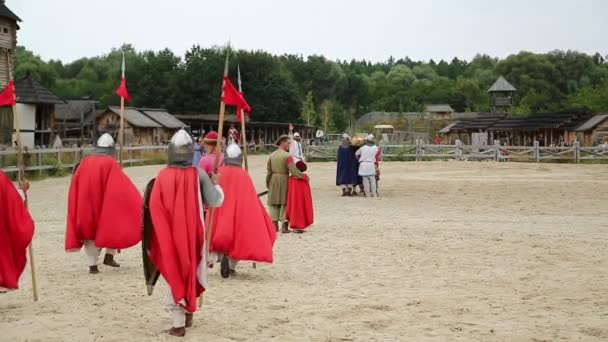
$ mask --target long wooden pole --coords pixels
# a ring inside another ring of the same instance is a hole
[[[12,104],[12,110],[14,117],[14,121],[16,128],[17,153],[18,177],[20,183],[27,182],[25,176],[25,170],[23,162],[23,154],[19,115],[16,109],[16,104]],[[33,297],[34,301],[38,301],[37,281],[33,247],[33,240],[28,247],[29,256],[32,281]],[[10,52],[7,48],[7,62],[9,73],[9,83],[12,79],[12,73],[10,57]],[[24,205],[29,212],[28,203],[27,188],[21,190],[24,192]]]
[[[119,163],[122,168],[123,164],[123,156],[124,136],[124,110],[125,112],[124,103],[125,102],[123,97],[121,97],[120,118],[119,140]]]
[[[239,108],[240,112],[241,122],[242,142],[243,150],[244,168],[248,173],[248,156],[247,145],[246,126],[246,122],[245,113],[243,109]],[[240,67],[237,67],[238,73],[238,80],[239,92],[243,93],[242,92],[242,85],[240,73]],[[256,262],[253,262],[252,266],[255,270],[257,267]]]
[[[216,153],[214,165],[214,175],[218,172],[220,161],[220,156],[222,144],[223,127],[225,114],[225,104],[223,100],[224,94],[225,81],[224,78],[228,76],[228,71],[230,51],[230,44],[228,44],[226,55],[224,72],[222,82],[222,87],[220,103],[220,111],[218,121],[218,134],[216,142],[216,148],[215,153]],[[205,241],[207,244],[210,240],[214,217],[214,212],[213,208],[209,208],[209,223],[207,228],[206,226],[205,237]],[[198,306],[202,307],[204,297],[200,296]]]

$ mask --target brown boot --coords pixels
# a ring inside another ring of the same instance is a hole
[[[100,272],[97,265],[93,266],[89,266],[90,270],[89,273],[92,274],[96,274],[100,273]]]
[[[185,316],[186,317],[185,322],[185,327],[187,328],[191,328],[193,325],[193,314],[191,313],[186,313]]]
[[[113,255],[107,254],[105,254],[104,260],[103,264],[106,265],[113,267],[120,267],[120,266],[114,259]]]
[[[282,226],[282,230],[281,233],[291,233],[290,229],[289,231],[289,226],[288,222],[283,222]]]
[[[347,191],[346,187],[345,189],[344,187],[342,190],[342,197],[344,197],[348,196]]]
[[[352,188],[348,188],[346,192],[346,196],[350,197],[353,196],[353,190]]]
[[[186,333],[186,331],[185,327],[183,327],[175,328],[177,327],[173,327],[165,332],[169,333],[168,334],[173,336],[180,337],[184,337]]]
[[[279,225],[277,221],[273,221],[273,224],[275,228],[275,232],[278,232],[279,230]]]

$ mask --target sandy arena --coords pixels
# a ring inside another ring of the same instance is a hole
[[[280,235],[275,247],[275,264],[252,267],[251,263],[240,263],[235,279],[221,280],[217,267],[211,271],[211,281],[202,310],[195,314],[195,325],[182,341],[465,341],[595,341],[608,340],[608,184],[605,165],[576,165],[457,162],[382,163],[381,199],[341,198],[335,183],[335,163],[314,163],[310,168],[317,223],[305,234]],[[29,268],[22,274],[20,291],[0,295],[0,341],[181,341],[162,332],[172,324],[162,304],[165,289],[157,287],[153,296],[147,296],[143,278],[140,246],[118,254],[119,270],[100,266],[101,274],[89,276],[84,254],[63,252],[68,178],[32,182],[30,207],[36,223],[35,249],[41,301],[33,303]],[[128,168],[127,172],[140,189],[156,174],[160,166]],[[263,190],[266,156],[256,156],[250,162],[257,189]]]

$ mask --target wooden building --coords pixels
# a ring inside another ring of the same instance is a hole
[[[280,135],[289,133],[289,123],[265,122],[258,122],[247,119],[246,124],[246,135],[249,143],[253,142],[257,145],[273,144]],[[175,114],[176,117],[189,125],[194,136],[204,135],[207,132],[218,129],[218,114]],[[312,140],[316,131],[315,127],[303,125],[295,125],[294,132],[298,132],[301,136],[303,140]],[[224,131],[223,134],[226,135],[232,123],[240,131],[240,123],[237,122],[236,115],[225,115]]]
[[[154,145],[160,143],[160,129],[162,126],[135,108],[126,107],[124,115],[124,127],[125,145]],[[113,135],[118,144],[118,135],[120,128],[120,107],[107,107],[95,120],[98,136],[104,133],[108,133]]]
[[[18,23],[22,21],[18,16],[7,7],[4,0],[0,0],[0,89],[4,89],[9,79],[9,65],[14,66],[14,55],[17,44],[17,32],[20,28]],[[0,107],[0,145],[12,146],[14,141],[12,137],[14,126],[12,108],[9,106]]]
[[[153,120],[158,123],[162,126],[159,130],[159,137],[161,143],[168,143],[173,135],[180,129],[184,128],[188,128],[187,124],[181,121],[171,114],[164,109],[153,109],[143,108],[138,110],[143,113]]]
[[[449,119],[453,116],[454,111],[450,105],[446,104],[431,104],[425,106],[425,112],[431,115],[431,119]]]
[[[170,114],[164,109],[156,109],[127,107],[125,110],[125,145],[156,145],[168,143],[173,134],[182,128],[187,128],[187,125]],[[118,139],[118,134],[120,127],[120,107],[109,107],[95,117],[96,128],[96,136],[105,133],[109,133]]]
[[[96,107],[98,102],[91,99],[83,99],[79,100],[69,100],[62,104],[55,105],[55,122],[56,130],[65,145],[69,145],[76,144],[80,146],[92,143],[94,138],[95,126],[92,118],[96,113]]]
[[[490,95],[490,106],[492,114],[505,114],[510,112],[513,105],[513,98],[516,88],[511,85],[503,76],[500,76],[495,82],[488,90],[488,92]]]
[[[576,136],[577,140],[581,142],[584,146],[591,146],[598,145],[604,142],[608,141],[608,114],[598,114],[591,117],[587,120],[574,129]]]
[[[585,113],[572,112],[568,113],[556,113],[529,115],[528,116],[491,114],[479,115],[478,117],[459,120],[441,129],[445,141],[453,144],[457,138],[465,144],[493,144],[495,140],[499,140],[503,145],[518,146],[531,146],[535,141],[539,141],[540,146],[552,146],[569,145],[577,140],[575,132],[580,125],[590,119],[592,115]],[[581,143],[585,144],[582,140],[578,139]]]
[[[20,127],[22,134],[22,145],[31,148],[38,146],[49,146],[53,144],[56,132],[55,121],[55,105],[65,103],[60,98],[44,87],[29,74],[27,76],[15,81],[16,103],[16,109],[19,114],[20,123]],[[15,141],[14,133],[11,141]]]

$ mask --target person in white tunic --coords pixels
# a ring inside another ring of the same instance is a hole
[[[377,192],[376,185],[376,156],[379,148],[375,145],[374,134],[369,134],[366,139],[367,143],[358,150],[357,149],[356,155],[359,159],[359,169],[358,173],[362,178],[366,198],[367,197],[376,197]]]

